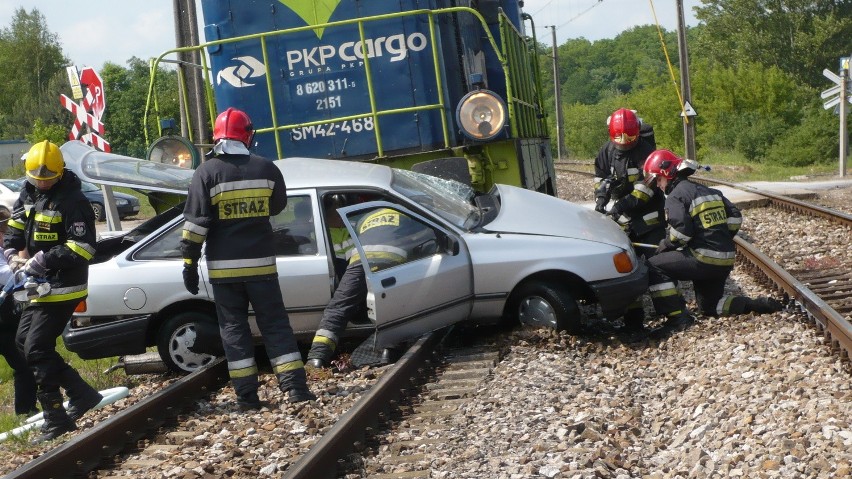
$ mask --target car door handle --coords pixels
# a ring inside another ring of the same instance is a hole
[[[394,285],[395,285],[396,281],[395,277],[389,277],[381,280],[381,283],[383,287],[390,287]]]

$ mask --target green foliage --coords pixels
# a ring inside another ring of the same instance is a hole
[[[56,124],[47,124],[40,118],[36,118],[32,129],[31,133],[25,135],[25,139],[31,144],[35,144],[42,141],[47,140],[57,145],[61,145],[67,140],[68,132],[64,126]]]
[[[839,120],[837,116],[823,110],[817,106],[808,110],[806,115],[802,122],[786,131],[776,139],[768,149],[766,156],[779,165],[801,167],[811,165],[826,165],[836,163],[838,158],[839,150],[837,141]]]
[[[835,70],[839,56],[849,56],[849,40],[852,36],[852,1],[848,0],[703,0],[703,5],[696,9],[696,18],[704,24],[695,46],[702,56],[714,64],[729,67],[752,63],[768,66],[773,65],[797,80],[813,87],[825,84],[821,74],[822,69],[830,66]]]
[[[68,62],[64,55],[57,36],[49,30],[44,16],[36,9],[29,12],[19,7],[15,12],[9,26],[0,30],[0,87],[0,111],[3,117],[0,123],[0,139],[21,139],[32,126],[36,118],[41,118],[48,123],[54,123],[61,109],[56,93],[58,82],[57,77],[64,75],[64,69]]]

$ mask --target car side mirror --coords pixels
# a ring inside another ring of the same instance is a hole
[[[441,247],[442,251],[452,256],[458,255],[460,251],[460,247],[458,239],[452,236],[448,235],[442,235],[440,239],[441,243]]]

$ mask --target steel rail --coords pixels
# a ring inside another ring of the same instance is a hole
[[[848,227],[852,227],[852,215],[840,211],[834,210],[786,196],[777,194],[746,185],[729,182],[711,178],[691,176],[690,179],[696,181],[717,184],[753,193],[768,198],[779,205],[788,207],[801,212],[828,219],[835,223]]]
[[[759,251],[750,243],[739,237],[735,237],[735,242],[740,253],[768,277],[773,282],[799,303],[807,314],[816,321],[821,329],[844,350],[847,358],[852,358],[852,324],[820,298],[805,285],[796,279],[770,258]]]
[[[184,377],[160,391],[142,400],[82,433],[8,474],[3,479],[27,478],[50,479],[84,477],[99,465],[104,459],[123,449],[128,442],[137,440],[179,413],[183,405],[220,387],[228,377],[224,358],[220,358],[203,368]]]
[[[403,396],[411,392],[413,384],[425,375],[424,369],[435,348],[451,329],[444,329],[423,335],[394,365],[389,371],[385,372],[376,384],[348,411],[339,420],[321,439],[284,474],[284,479],[318,479],[338,477],[338,461],[352,450],[355,442],[363,440],[366,430],[378,423],[379,417]]]

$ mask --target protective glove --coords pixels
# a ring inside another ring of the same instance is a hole
[[[26,261],[23,268],[24,272],[33,277],[46,277],[48,270],[45,261],[43,251],[39,251],[32,257]]]
[[[655,252],[657,254],[678,249],[668,238],[663,238],[660,242]]]
[[[606,214],[612,218],[613,220],[617,222],[619,217],[622,215],[622,212],[618,205],[618,203],[616,203]]]
[[[197,295],[199,292],[199,278],[198,269],[196,264],[185,263],[183,270],[183,280],[185,287],[190,294]]]
[[[13,248],[8,248],[3,251],[3,255],[8,263],[11,262],[13,256],[18,256],[18,250]]]
[[[605,197],[600,196],[596,198],[595,211],[596,211],[603,214],[606,213],[606,204],[608,203],[608,199]]]

